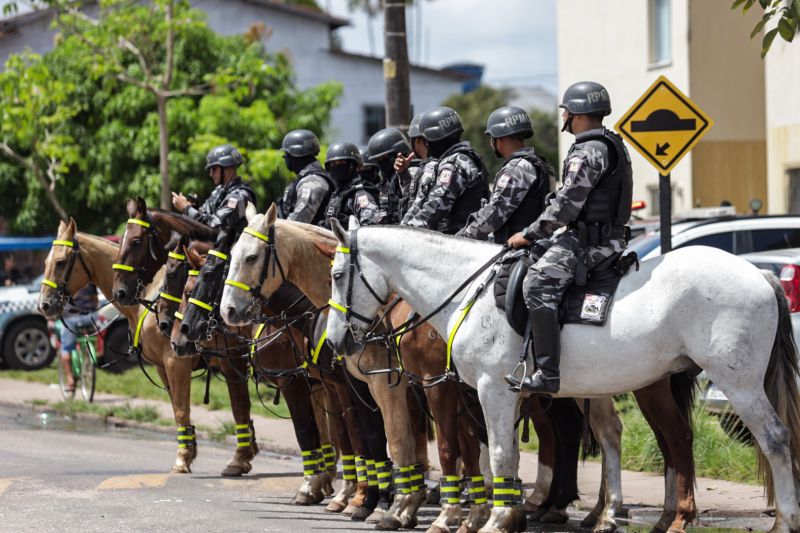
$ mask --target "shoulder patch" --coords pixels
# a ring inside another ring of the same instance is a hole
[[[370,203],[369,198],[366,194],[361,194],[357,196],[358,207],[362,208],[366,208],[369,204]]]
[[[496,188],[497,187],[505,187],[508,183],[510,179],[510,177],[507,173],[503,173],[500,177],[498,177],[495,183]]]
[[[568,165],[568,172],[578,172],[583,162],[583,159],[579,157],[574,157],[569,160]]]
[[[452,170],[446,169],[439,174],[437,182],[439,185],[446,186],[450,184],[452,176]]]
[[[229,197],[227,201],[226,206],[231,209],[235,209],[236,208],[238,204],[238,200],[236,197],[232,196],[233,197]]]
[[[304,199],[308,199],[310,197],[311,189],[308,187],[306,187],[302,189],[300,194],[300,198]]]

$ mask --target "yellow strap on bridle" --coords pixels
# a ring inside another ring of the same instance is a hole
[[[56,283],[51,280],[47,279],[43,279],[41,282],[42,285],[44,285],[57,289],[58,287],[57,283]]]
[[[120,264],[113,264],[111,269],[117,270],[130,271],[130,272],[134,271],[134,267],[128,265]]]
[[[241,282],[230,279],[226,279],[224,284],[229,285],[238,288],[248,293],[251,289],[249,286]]]
[[[54,245],[59,245],[71,247],[74,247],[74,243],[72,241],[62,240],[55,240],[51,243]]]
[[[194,298],[190,298],[189,297],[188,302],[204,309],[208,311],[213,311],[213,310],[212,306],[211,306],[206,303],[201,301]]]
[[[260,336],[264,329],[265,329],[266,323],[261,323],[258,327],[254,336],[253,340],[256,341]],[[256,348],[256,344],[255,342],[251,345],[250,349],[250,353],[254,355]]]
[[[188,273],[189,276],[199,276],[200,271],[198,270],[189,270]]]
[[[143,322],[149,311],[148,307],[144,307],[144,309],[139,318],[137,322],[136,330],[135,330],[133,343],[134,347],[139,348],[140,335],[143,323]]]
[[[229,256],[221,252],[215,250],[211,250],[207,253],[210,255],[213,255],[225,261],[227,261]]]
[[[329,299],[328,304],[333,308],[341,312],[346,314],[347,313],[347,309],[343,306],[337,303],[331,299]]]
[[[174,252],[168,252],[168,257],[179,260],[183,261],[187,260],[186,259],[185,255],[176,253]]]
[[[312,362],[315,366],[317,364],[318,358],[324,343],[327,337],[327,329],[325,329],[322,334],[315,347],[311,352],[312,358]]]
[[[179,311],[175,311],[174,313],[174,317],[180,320],[182,320],[184,319],[184,315],[180,312]]]
[[[181,299],[169,294],[165,292],[160,292],[159,294],[161,298],[178,303],[182,302],[181,301]]]
[[[264,234],[250,228],[245,228],[243,231],[267,243],[271,242],[270,241],[268,236]]]
[[[336,248],[336,252],[342,252],[340,253],[350,254],[350,248],[341,246],[337,246]]]
[[[139,225],[146,228],[150,228],[151,224],[148,222],[139,219],[131,218],[127,220],[127,223],[131,223]]]

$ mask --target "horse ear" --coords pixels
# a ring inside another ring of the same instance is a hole
[[[274,225],[276,221],[277,217],[277,205],[273,202],[267,211],[265,218],[266,228]]]
[[[346,247],[349,247],[349,237],[347,232],[341,225],[337,219],[333,217],[329,218],[329,223],[335,236],[340,243]]]
[[[313,240],[313,243],[320,252],[325,256],[331,259],[334,259],[336,251],[336,245],[326,242],[322,242],[317,240]]]
[[[61,235],[66,231],[67,227],[67,226],[63,220],[59,220],[59,223],[57,231],[57,235]]]
[[[76,221],[71,216],[67,225],[66,230],[66,235],[70,238],[74,236],[77,230],[77,229]]]
[[[357,218],[355,216],[351,215],[349,218],[349,226],[348,228],[350,231],[359,229],[361,225]]]
[[[201,256],[194,250],[190,247],[185,246],[184,251],[189,262],[192,266],[196,268],[200,266],[201,260]]]
[[[126,208],[129,218],[134,218],[136,214],[137,206],[137,201],[131,198],[128,198],[126,204]]]
[[[142,197],[138,197],[137,200],[137,206],[138,212],[142,215],[146,214],[147,210],[147,206],[145,201]]]
[[[247,204],[245,212],[245,216],[248,223],[252,220],[253,217],[257,214],[257,210],[255,205],[251,202],[247,202]]]
[[[173,250],[177,245],[183,241],[183,236],[179,233],[173,230],[170,235],[170,239],[169,240],[164,247],[164,251],[169,251]]]

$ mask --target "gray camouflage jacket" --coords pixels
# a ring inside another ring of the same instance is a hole
[[[225,184],[217,186],[206,201],[199,209],[189,206],[184,210],[184,214],[214,229],[227,230],[237,225],[245,216],[247,202],[256,203],[255,194],[249,185],[245,184],[240,177],[236,176]]]
[[[409,204],[400,225],[407,225],[421,209],[426,200],[435,176],[436,159],[429,158],[419,166],[409,187]]]

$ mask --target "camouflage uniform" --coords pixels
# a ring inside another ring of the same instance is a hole
[[[580,260],[584,264],[586,272],[614,253],[622,251],[626,244],[624,234],[615,226],[612,233],[599,240],[595,238],[593,243],[586,244],[581,242],[577,221],[585,216],[587,200],[601,181],[620,167],[630,175],[630,160],[620,138],[619,146],[628,162],[619,161],[618,151],[606,141],[598,138],[599,132],[609,135],[616,135],[604,130],[594,130],[578,135],[564,163],[563,186],[552,199],[542,215],[524,231],[525,238],[531,241],[549,238],[549,247],[537,262],[530,267],[524,281],[523,288],[526,305],[532,310],[544,308],[556,311],[567,288],[575,280]],[[624,187],[613,211],[624,211],[626,201],[628,217],[630,213],[630,183]],[[569,225],[564,231],[554,235],[556,231]]]
[[[390,179],[382,181],[378,187],[378,201],[379,209],[377,215],[377,223],[388,225],[395,225],[400,223],[401,215],[401,187],[400,176],[395,173]]]
[[[297,178],[287,187],[280,202],[280,209],[281,217],[290,220],[312,224],[316,224],[322,219],[326,209],[328,200],[334,187],[326,171],[318,161],[313,161],[297,174]]]
[[[462,141],[449,148],[440,158],[435,166],[436,174],[427,197],[419,210],[407,221],[407,226],[438,230],[444,233],[454,234],[464,226],[470,214],[480,209],[483,200],[489,197],[487,173],[482,161],[467,141]]]
[[[236,176],[229,180],[226,184],[217,186],[203,205],[198,209],[190,205],[184,210],[184,214],[212,228],[226,231],[230,228],[235,228],[239,231],[244,222],[247,202],[256,203],[255,193],[250,186],[244,183],[240,177]]]
[[[362,182],[359,178],[354,178],[350,183],[334,192],[327,205],[326,213],[321,225],[329,229],[328,221],[330,217],[335,217],[347,229],[350,215],[354,215],[362,225],[373,225],[381,222],[378,204],[375,199],[376,189]]]
[[[496,242],[503,243],[513,234],[523,229],[531,222],[536,220],[544,208],[546,194],[555,188],[555,179],[553,167],[534,154],[533,148],[525,148],[511,154],[496,176],[490,201],[478,211],[470,216],[470,223],[456,234],[473,239],[486,240],[493,233]]]
[[[408,192],[405,196],[407,204],[404,211],[401,225],[408,225],[408,223],[419,211],[426,200],[431,187],[431,184],[435,175],[436,159],[428,158],[418,167],[409,184]]]

